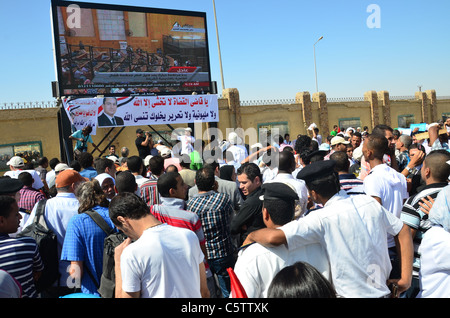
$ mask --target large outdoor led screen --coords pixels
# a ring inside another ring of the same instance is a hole
[[[197,93],[211,93],[210,66],[205,12],[199,12],[124,6],[52,0],[52,18],[55,42],[55,56],[60,96],[94,96],[99,95],[112,96],[145,95],[183,95]]]

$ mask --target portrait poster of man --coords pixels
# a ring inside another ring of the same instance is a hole
[[[122,118],[115,115],[117,111],[118,106],[117,103],[117,99],[114,97],[105,97],[104,99],[103,97],[103,102],[102,106],[103,112],[102,114],[98,116],[98,126],[101,127],[124,126],[124,122]]]

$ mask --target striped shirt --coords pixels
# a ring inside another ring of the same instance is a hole
[[[426,186],[418,193],[407,200],[403,206],[400,217],[404,224],[417,231],[413,239],[414,250],[413,269],[413,276],[419,276],[420,266],[420,255],[419,249],[423,236],[427,230],[431,228],[431,224],[426,213],[422,212],[419,204],[421,199],[429,196],[435,199],[442,188],[448,185],[448,183],[435,183]]]
[[[152,214],[160,221],[176,227],[186,228],[192,230],[197,236],[201,245],[205,244],[205,239],[201,223],[199,218],[197,214],[187,210],[185,210],[185,201],[181,199],[173,198],[161,197],[162,204],[158,205],[154,205],[150,207]]]
[[[6,271],[20,283],[23,291],[23,298],[35,298],[38,296],[34,283],[33,272],[38,272],[43,270],[44,266],[39,253],[38,247],[35,240],[29,237],[12,238],[5,234],[0,234],[0,268]]]
[[[341,189],[346,191],[348,195],[353,194],[364,194],[364,189],[363,184],[364,182],[356,177],[353,173],[350,173],[346,174],[339,174],[339,179],[341,187]]]
[[[228,194],[222,193],[217,193],[213,191],[209,191],[209,192],[197,194],[187,202],[187,210],[194,212],[198,215],[203,228],[203,231],[205,236],[208,259],[213,259],[222,258],[229,255],[233,252],[233,246],[231,241],[230,224],[230,219],[233,209]]]
[[[200,246],[205,246],[205,239],[201,223],[199,218],[197,214],[190,211],[185,210],[186,204],[184,200],[176,198],[161,197],[162,204],[158,205],[154,205],[149,208],[151,212],[160,222],[168,224],[175,227],[185,228],[190,230],[194,232],[197,236],[199,240]],[[207,262],[205,262],[205,268],[209,270],[209,266]]]
[[[159,193],[157,187],[157,177],[156,177],[152,175],[150,178],[139,185],[140,194],[141,198],[145,201],[148,206],[152,206],[153,205],[158,204],[161,202]]]

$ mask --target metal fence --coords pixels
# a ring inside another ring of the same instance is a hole
[[[43,108],[53,108],[58,107],[57,105],[57,101],[38,101],[34,102],[16,102],[4,103],[0,103],[0,110],[15,109],[22,109]]]
[[[272,105],[280,105],[295,104],[297,100],[293,99],[275,99],[271,100],[241,100],[240,103],[241,106],[253,106]]]

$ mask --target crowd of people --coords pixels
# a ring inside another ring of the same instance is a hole
[[[115,233],[124,233],[125,239],[115,248],[114,261],[115,285],[114,296],[119,298],[232,298],[243,294],[250,298],[323,298],[450,297],[450,283],[450,216],[449,192],[450,154],[448,145],[450,121],[427,125],[426,133],[416,131],[406,134],[385,125],[378,125],[369,133],[368,129],[334,129],[329,136],[321,136],[317,127],[291,141],[288,134],[274,137],[272,143],[248,145],[233,131],[224,141],[208,142],[195,140],[188,127],[174,146],[153,141],[151,134],[138,128],[134,145],[138,154],[130,156],[130,149],[124,146],[117,155],[115,146],[110,147],[106,156],[96,157],[87,151],[86,142],[93,142],[81,131],[73,138],[80,147],[71,163],[61,161],[57,158],[41,160],[38,167],[26,167],[23,158],[15,156],[8,161],[9,170],[0,180],[0,297],[27,298],[53,298],[80,295],[100,297],[99,286],[102,282],[104,242],[108,234],[90,217],[92,213],[100,216]],[[43,289],[36,288],[45,263],[35,240],[20,234],[34,223],[40,201],[45,202],[44,219],[57,238],[58,277],[52,285]],[[212,161],[202,155],[204,150],[217,154]],[[241,284],[240,294],[232,288],[235,278]]]

